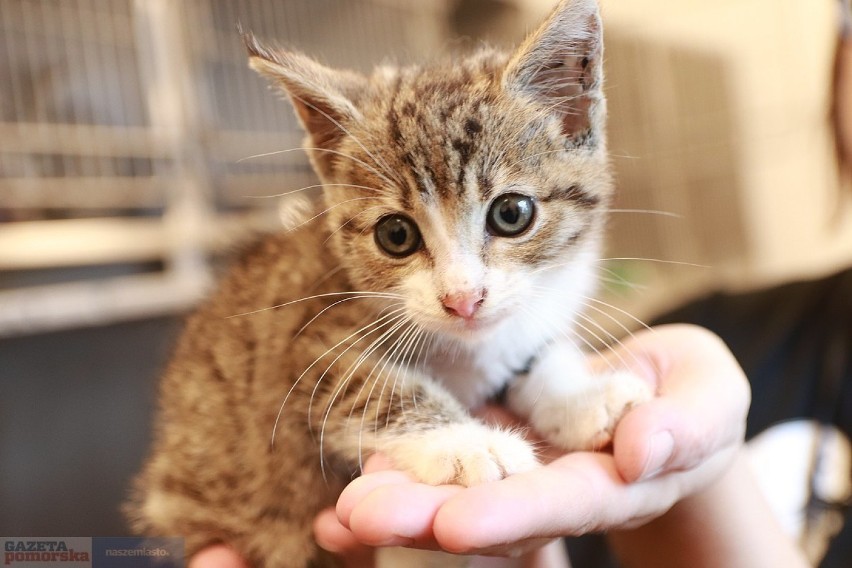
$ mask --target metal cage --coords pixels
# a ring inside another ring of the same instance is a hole
[[[259,228],[275,227],[278,194],[316,183],[302,151],[302,135],[289,108],[248,68],[237,25],[317,56],[334,65],[363,69],[390,53],[414,56],[441,46],[443,2],[400,0],[347,1],[195,0],[4,0],[0,5],[0,336],[186,309],[201,296],[211,282],[210,256]]]

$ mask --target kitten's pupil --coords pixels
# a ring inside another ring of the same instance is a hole
[[[398,247],[403,245],[406,241],[408,236],[408,232],[404,227],[400,226],[401,227],[396,227],[390,230],[389,237],[393,244]]]
[[[504,203],[500,206],[499,214],[503,222],[508,225],[513,225],[517,223],[521,215],[521,214],[516,204]]]
[[[523,195],[510,193],[499,197],[492,204],[488,214],[487,221],[488,229],[497,236],[510,237],[520,235],[532,224],[534,209],[534,204],[531,198]]]
[[[405,257],[419,249],[421,241],[420,233],[415,223],[403,215],[393,214],[381,218],[375,227],[375,240],[380,249],[393,257]]]

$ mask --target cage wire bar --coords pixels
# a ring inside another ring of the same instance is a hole
[[[302,135],[291,113],[247,67],[236,24],[319,56],[328,63],[364,70],[390,52],[416,59],[441,48],[446,2],[403,0],[301,1],[249,0],[237,3],[224,0],[3,0],[0,4],[0,336],[158,315],[186,309],[199,299],[210,285],[212,258],[258,231],[280,227],[281,194],[317,183],[301,151]]]

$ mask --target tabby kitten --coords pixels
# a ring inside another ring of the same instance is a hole
[[[324,185],[324,214],[299,228],[263,239],[239,259],[216,293],[190,318],[161,384],[160,408],[152,454],[137,482],[130,512],[135,529],[149,535],[185,535],[188,555],[215,541],[232,545],[254,566],[309,566],[322,561],[310,528],[318,510],[332,504],[367,455],[379,450],[425,483],[478,484],[537,467],[536,452],[518,433],[485,426],[467,412],[505,391],[506,404],[555,444],[568,449],[590,449],[605,445],[624,410],[650,396],[643,382],[623,372],[590,377],[575,343],[572,321],[592,290],[605,213],[612,189],[605,144],[601,25],[594,0],[565,0],[512,55],[484,49],[467,58],[433,66],[377,69],[370,77],[329,69],[300,54],[268,49],[247,35],[251,66],[288,94],[308,135],[309,157]]]

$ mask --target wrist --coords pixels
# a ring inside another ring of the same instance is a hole
[[[785,534],[775,518],[755,481],[742,449],[740,449],[729,468],[713,482],[678,502],[665,514],[635,530],[613,532],[610,536],[616,551],[625,566],[653,566],[661,568],[688,565],[697,568],[757,567],[764,566],[804,567],[809,566],[789,535]]]

